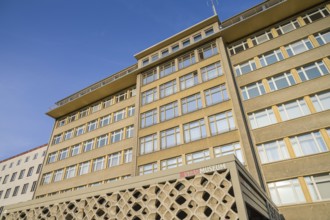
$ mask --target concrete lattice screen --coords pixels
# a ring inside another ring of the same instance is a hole
[[[122,190],[118,192],[110,192],[106,194],[83,198],[73,201],[69,201],[57,204],[53,204],[42,207],[37,207],[27,210],[9,213],[3,216],[3,220],[16,219],[44,219],[59,220],[82,219],[86,220],[95,219],[131,219],[135,220],[142,219],[228,219],[238,219],[237,211],[229,169],[213,172],[184,178],[176,179],[149,185],[145,185],[141,187]]]

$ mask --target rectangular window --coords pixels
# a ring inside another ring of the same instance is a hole
[[[182,158],[183,157],[180,156],[176,157],[164,160],[161,161],[161,170],[165,170],[174,168],[182,166]]]
[[[142,93],[142,105],[145,105],[154,101],[157,100],[157,88],[153,88],[153,89],[148,90]]]
[[[132,162],[132,149],[128,149],[124,151],[124,163],[127,163]]]
[[[53,152],[55,153],[50,153],[48,156],[48,161],[47,162],[48,164],[53,163],[56,161],[57,157],[57,152]]]
[[[134,106],[129,106],[128,109],[128,117],[134,116],[135,112],[135,106],[133,105]]]
[[[10,175],[6,175],[4,178],[3,182],[2,183],[2,184],[6,184],[8,182],[9,176]]]
[[[22,189],[21,194],[25,194],[27,191],[29,184],[30,183],[25,183],[27,184],[24,184]]]
[[[37,159],[38,155],[38,153],[35,153],[33,157],[33,160]],[[11,168],[13,164],[14,163],[11,163]]]
[[[180,69],[186,68],[187,67],[195,63],[196,62],[195,57],[194,51],[181,56],[181,57],[178,58],[179,68]]]
[[[35,167],[30,167],[27,174],[27,177],[32,176],[34,168]]]
[[[282,160],[289,159],[290,157],[285,142],[281,140],[276,140],[278,141],[274,141],[258,145],[257,147],[258,151],[261,161],[261,163],[269,163]]]
[[[56,170],[54,173],[54,182],[57,182],[62,180],[63,176],[63,169],[59,169],[61,170]]]
[[[158,53],[151,56],[151,61],[153,62],[159,59],[159,57]]]
[[[88,109],[85,109],[79,112],[79,118],[82,118],[87,116],[88,114]]]
[[[116,95],[115,96],[116,103],[122,102],[123,101],[127,99],[127,92],[125,91],[123,92],[122,92]]]
[[[317,201],[326,200],[330,199],[330,191],[329,193],[330,185],[330,175],[329,173],[325,173],[323,174],[319,174],[311,176],[305,177],[305,180],[309,191],[313,201]]]
[[[80,144],[79,144],[72,146],[71,151],[71,156],[74,156],[79,154],[80,152]]]
[[[171,74],[176,71],[175,62],[173,61],[171,61],[167,63],[162,65],[158,68],[160,68],[160,78],[162,78],[166,76]]]
[[[250,72],[256,70],[256,65],[254,60],[249,60],[251,61],[248,61],[244,63],[238,64],[240,65],[235,66],[236,75],[239,76]]]
[[[192,72],[181,77],[180,78],[180,90],[183,90],[191,87],[198,84],[198,76],[196,71],[194,72]]]
[[[97,104],[92,106],[91,109],[91,113],[94,113],[100,110],[101,110],[101,103],[99,103]]]
[[[99,148],[104,146],[108,144],[108,135],[106,135],[108,134],[97,137],[97,142],[96,147]]]
[[[249,117],[250,124],[252,128],[253,129],[262,127],[267,126],[272,124],[277,123],[277,121],[273,111],[271,108],[270,108],[255,112],[248,115]]]
[[[327,92],[321,92],[323,93],[316,94],[312,96],[311,97],[312,102],[317,112],[324,111],[330,109],[330,91],[325,91]]]
[[[25,159],[25,163],[27,163],[28,162],[30,157],[28,155]]]
[[[114,104],[114,98],[112,97],[107,99],[106,99],[103,104],[103,108],[107,108]]]
[[[68,123],[75,121],[77,118],[76,119],[76,114],[74,114],[69,116],[68,117]]]
[[[304,20],[306,24],[308,24],[325,17],[329,15],[329,13],[327,9],[325,8],[320,8],[316,10],[315,10],[311,12],[310,12],[303,17],[303,21]]]
[[[62,119],[58,121],[57,127],[61,127],[65,125],[66,119]]]
[[[200,92],[196,94],[192,95],[185,98],[181,99],[182,109],[182,114],[187,114],[187,113],[195,111],[202,108],[202,104]]]
[[[84,152],[87,152],[93,149],[94,144],[94,140],[92,139],[89,140],[84,142]]]
[[[182,46],[185,47],[190,45],[190,39],[185,39],[187,40],[182,41]]]
[[[211,159],[210,158],[209,148],[205,150],[196,152],[188,154],[186,154],[186,163],[189,164],[201,162],[207,160]]]
[[[90,162],[88,162],[90,161],[79,164],[78,176],[79,175],[83,175],[89,173],[90,166]]]
[[[233,154],[238,158],[241,163],[244,163],[244,160],[240,144],[238,143],[233,143],[229,144],[220,146],[214,148],[214,155],[215,157],[219,157],[227,155]]]
[[[210,28],[204,31],[205,33],[205,35],[206,37],[212,35],[214,32],[213,28]]]
[[[296,19],[283,24],[276,28],[278,34],[281,35],[288,33],[300,27],[300,26],[297,20]]]
[[[231,111],[226,111],[228,112],[220,113],[215,115],[209,116],[209,120],[211,132],[211,136],[227,132],[235,129],[236,128],[235,125],[234,119]]]
[[[290,73],[281,73],[281,74],[274,76],[268,79],[268,83],[271,90],[272,91],[274,91],[282,89],[296,84],[296,83],[292,74]]]
[[[115,143],[121,141],[123,138],[123,129],[121,129],[111,132],[111,143]]]
[[[313,80],[311,79],[317,78],[324,75],[329,74],[329,71],[325,65],[322,61],[321,61],[313,63],[309,64],[308,64],[298,69],[298,73],[300,78],[303,82],[309,80]]]
[[[64,135],[64,140],[67,140],[72,138],[73,136],[73,129],[66,131]]]
[[[213,79],[219,76],[223,75],[223,73],[222,68],[220,62],[217,62],[210,65],[206,66],[201,69],[203,82],[205,82],[209,80]]]
[[[131,126],[127,126],[126,129],[126,139],[131,138],[133,137],[134,133],[134,125],[129,125]]]
[[[283,55],[280,49],[276,49],[278,50],[271,51],[264,54],[260,56],[259,55],[260,62],[263,68],[264,67],[280,61],[284,59]]]
[[[251,38],[252,40],[252,42],[254,45],[255,46],[268,41],[272,39],[273,39],[273,37],[270,31],[266,31],[268,32],[262,32],[264,33],[254,36],[256,37]]]
[[[155,69],[153,69],[147,72],[142,74],[142,84],[145,85],[150,83],[158,79],[158,77],[157,70]]]
[[[296,100],[282,104],[278,105],[278,109],[282,120],[284,121],[300,117],[311,114],[310,113],[310,111],[304,99],[299,99],[301,100]]]
[[[313,49],[313,45],[312,44],[308,38],[306,38],[290,44],[285,47],[286,50],[289,56],[289,57],[302,53],[311,49]]]
[[[22,179],[23,178],[25,173],[25,169],[24,169],[20,171],[20,174],[18,179]]]
[[[157,109],[153,109],[153,110],[148,111],[141,114],[141,128],[143,128],[148,127],[157,123]]]
[[[249,48],[248,45],[247,41],[245,40],[243,41],[241,41],[230,46],[229,49],[231,55],[233,55],[245,50]]]
[[[144,175],[154,173],[158,171],[157,163],[149,163],[151,164],[147,164],[145,165],[139,166],[139,175]]]
[[[330,41],[330,32],[329,30],[321,33],[319,33],[314,35],[319,44],[319,45],[323,45],[329,43]]]
[[[59,160],[62,160],[68,157],[69,155],[69,149],[67,148],[62,150],[61,150],[59,154]]]
[[[53,140],[52,144],[54,145],[60,143],[62,135],[61,134],[57,134],[59,135],[55,135],[53,138]]]
[[[193,37],[194,42],[197,42],[201,40],[202,39],[202,35],[200,33],[198,34],[197,34],[194,36]]]
[[[142,66],[147,66],[145,65],[149,64],[149,58],[145,58],[147,59],[142,60]]]
[[[88,122],[87,129],[87,131],[90,132],[96,129],[97,127],[97,120],[92,120],[94,121]]]
[[[141,155],[153,152],[158,150],[157,138],[157,134],[153,134],[140,138],[140,155]]]
[[[209,106],[219,103],[220,103],[229,99],[228,96],[228,94],[226,88],[224,84],[205,90],[204,93],[205,93],[206,105]]]
[[[161,52],[163,58],[164,57],[169,55],[169,51],[170,50],[166,49]]]
[[[18,193],[20,186],[16,186],[14,189],[14,191],[12,197],[19,195],[18,194]]]
[[[41,181],[42,185],[44,185],[49,184],[51,181],[52,173],[46,173],[48,174],[44,174],[42,178],[42,183]]]
[[[242,96],[243,96],[243,100],[247,100],[255,97],[260,96],[266,93],[265,90],[265,89],[261,81],[255,83],[247,85],[241,88]]]
[[[119,152],[112,154],[108,156],[108,167],[112,167],[120,165],[121,155],[121,153]]]
[[[10,196],[11,188],[10,188],[8,189],[7,189],[5,194],[4,199],[8,198]]]
[[[170,48],[172,48],[172,53],[178,51],[179,49],[179,45],[177,44],[175,45],[174,45]]]
[[[308,155],[315,154],[328,151],[326,144],[320,132],[311,132],[313,133],[309,133],[300,135],[294,137],[290,137],[290,141],[291,143],[296,156],[298,157]]]
[[[184,137],[185,143],[187,143],[207,137],[206,136],[206,130],[205,126],[204,119],[200,119],[200,120],[195,121],[185,124],[184,125]]]
[[[211,43],[198,49],[198,52],[200,60],[203,60],[208,58],[214,55],[218,54],[218,49],[217,51],[216,43],[212,42],[214,43]]]
[[[99,157],[101,158],[94,159],[93,162],[93,166],[92,171],[94,172],[104,169],[105,157]]]
[[[303,192],[299,183],[298,179],[289,179],[291,180],[287,180],[270,183],[268,185],[272,200],[276,205],[284,205],[305,202],[305,198]]]
[[[175,102],[174,102],[161,106],[160,109],[161,118],[160,119],[162,122],[168,120],[169,120],[178,116],[178,104],[176,100]]]
[[[175,79],[173,80],[168,82],[160,85],[160,98],[163,98],[173,94],[177,92],[176,85],[176,81]]]
[[[103,127],[110,124],[111,120],[111,115],[106,115],[108,116],[105,116],[101,118],[99,123],[101,128],[102,127]]]
[[[14,172],[11,177],[10,182],[11,182],[15,181],[17,174],[17,172]]]
[[[40,173],[42,168],[42,164],[39,164],[37,168],[36,174],[39,174]]]
[[[21,164],[21,160],[20,158],[17,162],[16,166],[19,166]],[[45,152],[45,151],[44,150],[44,152]],[[43,156],[44,156],[44,155],[43,154]]]
[[[76,165],[72,165],[74,166],[67,167],[65,175],[65,179],[69,179],[74,177],[76,174]]]
[[[125,109],[121,109],[123,110],[118,110],[120,111],[115,112],[113,118],[114,116],[114,120],[112,121],[117,122],[123,120],[125,117]]]
[[[165,149],[176,146],[181,144],[180,137],[180,129],[179,127],[175,127],[175,128],[168,129],[160,132],[161,138],[161,149]]]

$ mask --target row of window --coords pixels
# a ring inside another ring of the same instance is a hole
[[[185,68],[191,65],[196,63],[199,60],[203,60],[208,58],[214,55],[218,54],[218,52],[217,47],[215,42],[213,42],[201,47],[197,49],[198,59],[195,56],[195,51],[191,51],[183,55],[164,64],[162,64],[142,74],[142,85],[145,85],[167,76],[173,73],[178,70]]]
[[[71,138],[79,136],[87,132],[90,132],[95,130],[98,128],[104,127],[110,124],[110,123],[114,123],[122,120],[128,117],[134,116],[135,112],[135,106],[133,105],[115,112],[93,120],[77,127],[66,131],[60,134],[55,134],[52,141],[52,145],[57,144],[63,141],[71,139]]]
[[[267,82],[271,92],[283,89],[294,85],[300,83],[295,80],[296,77],[298,78],[303,82],[307,81],[329,74],[330,72],[324,62],[322,60],[307,64],[303,66],[295,68],[298,74],[298,75],[294,78],[295,71],[289,72],[289,71],[282,73],[276,75],[266,79]],[[267,84],[264,84],[261,79],[260,81],[241,87],[241,91],[243,99],[246,100],[262,95],[266,93],[265,87]],[[324,58],[327,59],[329,58]]]
[[[268,187],[270,192],[271,197],[274,203],[278,205],[287,205],[306,202],[306,198],[303,192],[301,184],[307,184],[308,192],[312,200],[312,201],[316,201],[329,200],[330,198],[330,190],[329,192],[330,184],[330,173],[323,173],[321,174],[317,174],[310,176],[306,176],[300,179],[297,178],[268,183]]]
[[[33,160],[36,160],[38,158],[39,154],[37,153],[36,152],[33,156]],[[21,165],[22,159],[18,159],[20,160],[17,160],[16,165],[17,166]],[[24,162],[26,163],[30,160],[30,156],[26,156],[28,157],[25,157]],[[10,162],[8,168],[9,169],[10,169],[14,166],[14,162]],[[6,169],[7,165],[8,164],[4,164],[1,169],[3,172]],[[42,157],[44,157],[46,153],[46,151],[43,151],[42,153]],[[0,183],[1,181],[1,176],[0,178]]]
[[[275,63],[285,59],[282,51],[286,51],[288,57],[291,57],[312,49],[318,45],[313,45],[309,38],[305,38],[300,40],[293,42],[283,47],[283,50],[281,48],[271,51],[267,52],[252,59],[239,64],[234,66],[237,77],[238,76],[248,73],[257,69],[256,60],[260,60],[261,68]],[[314,34],[315,39],[322,45],[326,44],[330,42],[330,30],[320,33]]]
[[[109,97],[105,98],[104,100],[90,106],[86,107],[79,111],[64,117],[61,119],[57,121],[57,127],[60,127],[77,120],[78,119],[85,117],[88,115],[98,111],[105,108],[110,107],[110,106],[123,101],[127,99],[136,95],[136,90],[134,86],[133,88],[127,89]]]
[[[53,163],[57,161],[58,160],[63,160],[71,156],[71,157],[79,154],[83,152],[87,152],[97,148],[100,148],[110,144],[113,144],[120,141],[124,139],[132,138],[134,133],[134,125],[130,125],[130,126],[113,131],[108,134],[104,134],[95,138],[91,139],[88,140],[81,143],[78,143],[72,146],[61,150],[57,152],[53,152],[49,154],[47,159],[47,163]]]
[[[226,155],[233,154],[244,164],[244,159],[240,144],[238,143],[232,143],[227,145],[217,146],[212,148],[199,151],[187,154],[183,156],[179,156],[143,165],[139,166],[139,175],[143,175],[153,173],[161,170],[165,170],[182,166],[183,165],[187,165],[200,162],[211,159],[210,151],[213,151],[214,158],[217,158]],[[183,163],[183,159],[185,159],[185,163]]]
[[[330,91],[323,92],[308,96],[304,98],[299,99],[276,105],[272,107],[248,114],[249,121],[252,129],[254,129],[274,124],[279,122],[275,116],[274,110],[278,112],[282,121],[290,120],[296,118],[304,116],[313,113],[315,108],[316,112],[324,111],[330,109]],[[310,109],[306,102],[309,98],[313,105],[314,109]]]
[[[152,62],[154,62],[161,58],[168,56],[168,55],[188,46],[192,43],[195,43],[203,39],[204,38],[209,36],[213,34],[214,32],[213,27],[205,29],[203,32],[196,33],[195,35],[194,35],[170,46],[169,48],[164,49],[161,51],[153,54],[149,57],[142,59],[142,66],[145,66]]]
[[[52,182],[56,182],[60,181],[64,179],[68,179],[72,178],[76,176],[80,176],[88,173],[93,172],[120,165],[121,164],[128,163],[132,161],[132,148],[124,151],[115,153],[105,156],[94,159],[90,161],[86,161],[82,163],[73,165],[68,167],[57,170],[53,172],[44,174],[42,178],[41,185],[48,184]]]
[[[188,143],[194,141],[207,137],[205,122],[203,118],[198,120],[183,124],[181,132],[181,126],[176,127],[165,130],[159,132],[159,135],[156,133],[140,138],[140,155],[141,155],[161,150],[173,147],[184,143]],[[224,112],[209,116],[208,121],[210,132],[212,136],[220,134],[236,129],[235,122],[231,111],[226,111],[228,112]],[[181,142],[181,134],[183,134],[183,139]],[[160,141],[157,140],[160,135]]]
[[[281,24],[276,26],[275,26],[274,30],[270,29],[265,30],[242,41],[236,42],[229,47],[230,54],[233,55],[248,49],[252,47],[268,41],[278,36],[278,35],[282,35],[290,32],[304,25],[304,24],[300,23],[298,19],[294,17],[294,19],[285,22]],[[321,7],[323,8],[317,8],[306,14],[302,17],[306,25],[320,19],[326,17],[330,14],[326,7]],[[248,43],[248,41],[251,41],[251,44]],[[273,33],[276,32],[276,34]]]
[[[328,137],[323,137],[320,131],[314,131],[314,132],[302,134],[295,136],[289,137],[287,141],[283,139],[278,140],[265,143],[258,145],[257,147],[261,162],[262,163],[268,163],[283,160],[290,159],[291,157],[289,153],[288,148],[292,149],[296,157],[299,157],[314,154],[330,151],[329,150],[326,143],[327,142],[323,139]],[[329,137],[330,137],[330,130],[329,128],[326,130]]]
[[[3,177],[2,177],[0,177],[0,183],[5,184],[9,182],[14,182],[16,179],[18,172],[13,172],[10,178],[10,175],[8,174]],[[18,180],[24,178],[26,170],[27,169],[24,169],[20,171],[18,176]],[[28,171],[26,177],[29,177],[33,175],[34,167],[35,166],[33,166],[28,169]],[[39,164],[36,171],[36,174],[39,174],[41,172],[42,164]],[[3,180],[2,182],[2,178],[3,178]]]
[[[28,191],[29,183],[27,183],[23,185],[22,189],[20,194],[22,195],[27,193]],[[12,188],[9,188],[5,191],[3,199],[5,199],[9,198],[11,193]],[[12,195],[11,196],[14,197],[18,195],[20,190],[20,186],[16,186],[13,191]],[[36,188],[37,182],[38,181],[34,181],[32,184],[30,191],[30,192],[34,192]],[[0,198],[1,200],[4,191],[0,191]]]

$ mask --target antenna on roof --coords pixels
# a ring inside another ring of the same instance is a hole
[[[210,1],[213,11],[214,15],[217,15],[217,12],[215,7],[215,3],[218,4],[218,0],[211,0],[207,1],[207,3],[208,5]]]

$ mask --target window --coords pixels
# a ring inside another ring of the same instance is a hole
[[[200,33],[194,36],[193,37],[194,42],[200,41],[202,39],[202,35]]]
[[[57,152],[53,152],[55,153],[51,153],[48,155],[48,159],[47,163],[49,164],[55,162],[57,158]]]
[[[175,128],[168,129],[160,132],[161,138],[161,149],[166,149],[181,144],[180,137],[180,129],[179,127],[175,127]]]
[[[72,122],[76,120],[76,114],[75,114],[68,116],[68,123]]]
[[[87,131],[90,132],[96,129],[97,127],[97,120],[92,120],[94,121],[88,122],[87,129]]]
[[[147,66],[145,65],[149,64],[149,58],[145,58],[147,59],[142,60],[142,66]]]
[[[321,61],[313,63],[309,64],[308,64],[297,69],[300,78],[303,82],[308,80],[312,80],[313,79],[324,75],[329,74],[329,71],[325,65],[322,61]]]
[[[154,110],[151,110],[141,114],[141,128],[143,128],[153,125],[157,123],[157,109],[152,109]]]
[[[243,100],[247,100],[264,94],[266,93],[265,90],[265,89],[261,81],[255,83],[247,85],[241,88],[242,96],[243,96]]]
[[[103,136],[99,136],[97,139],[97,143],[96,147],[99,148],[104,146],[108,144],[108,135],[101,135]]]
[[[310,111],[304,99],[299,99],[301,100],[297,100],[282,104],[278,105],[279,112],[282,120],[284,121],[300,117],[310,114]]]
[[[53,138],[53,145],[60,143],[61,139],[61,134],[57,134],[59,135],[55,135]]]
[[[269,183],[268,186],[273,202],[277,205],[282,205],[298,203],[305,202],[305,200],[303,192],[299,183],[298,179],[289,179],[291,180],[280,181],[272,183]]]
[[[203,47],[198,49],[198,52],[200,60],[203,60],[208,58],[214,55],[218,54],[217,48],[215,43],[211,43],[211,44],[204,46]]]
[[[50,173],[46,173],[48,174],[44,174],[42,180],[42,185],[45,185],[50,183],[51,182],[51,178],[52,174]]]
[[[300,135],[293,137],[289,138],[296,156],[298,157],[308,155],[324,152],[328,151],[326,144],[320,132],[311,132],[313,133],[309,133]]]
[[[319,44],[319,45],[323,45],[329,43],[330,41],[330,32],[329,30],[321,33],[319,33],[314,35]]]
[[[59,156],[59,160],[62,160],[68,157],[69,155],[69,149],[67,148],[62,150],[61,149]]]
[[[221,113],[211,116],[209,116],[209,118],[211,133],[212,136],[233,130],[236,128],[235,125],[232,113],[231,111],[226,111],[228,112]]]
[[[54,182],[57,182],[62,180],[63,174],[63,169],[59,169],[61,170],[56,170],[54,173]]]
[[[3,192],[3,190],[1,190],[0,193],[0,199],[1,199]],[[1,212],[1,208],[0,210]]]
[[[123,138],[123,129],[121,129],[111,132],[111,143],[115,143],[121,141]]]
[[[21,164],[21,160],[20,158],[17,162],[16,166],[19,166]]]
[[[166,49],[161,52],[163,58],[164,57],[169,55],[169,51],[170,50]]]
[[[290,157],[285,142],[281,140],[276,140],[278,141],[274,141],[258,145],[257,147],[258,151],[261,161],[261,163],[268,163],[277,161],[282,160],[289,159]]]
[[[124,90],[124,92],[122,92],[116,95],[115,96],[116,103],[118,103],[127,99],[127,94]]]
[[[311,97],[312,102],[317,112],[324,111],[330,109],[330,91],[326,91],[328,92],[324,92],[317,94],[316,94],[312,96]]]
[[[177,44],[175,45],[174,45],[170,48],[172,48],[172,53],[178,51],[179,49],[179,45]]]
[[[100,110],[101,110],[101,103],[99,103],[97,104],[92,106],[91,108],[91,112],[94,113]]]
[[[270,31],[266,32],[265,32],[261,34],[254,36],[256,37],[251,38],[252,40],[252,42],[254,45],[255,46],[270,40],[274,38],[273,37]]]
[[[124,151],[124,163],[127,163],[132,162],[132,149],[128,149]]]
[[[27,163],[28,162],[30,157],[28,155],[25,159],[25,163]]]
[[[7,165],[3,165],[2,170],[3,172],[5,170],[6,166]]]
[[[195,57],[194,51],[193,51],[178,58],[179,68],[180,69],[182,69],[191,65],[195,63],[196,62]]]
[[[27,191],[29,184],[30,183],[25,183],[27,184],[24,184],[22,189],[21,194],[25,194]]]
[[[195,121],[185,124],[184,125],[184,135],[185,143],[186,143],[204,138],[206,137],[206,130],[204,122],[204,119],[200,119],[200,120]]]
[[[300,26],[297,20],[292,20],[294,21],[291,21],[287,23],[283,24],[276,28],[278,34],[281,35],[285,34],[294,30],[300,27]]]
[[[57,127],[60,127],[65,125],[66,119],[62,119],[58,121]]]
[[[111,119],[111,115],[106,115],[108,116],[105,116],[101,118],[99,123],[101,128],[102,127],[103,127],[110,124]]]
[[[8,198],[10,196],[11,188],[10,188],[8,189],[7,189],[5,194],[4,199]]]
[[[126,140],[128,138],[132,138],[134,134],[134,125],[129,125],[131,126],[126,127]]]
[[[40,173],[42,168],[42,164],[39,164],[37,168],[36,174],[39,174]]]
[[[176,85],[176,80],[171,80],[173,81],[170,81],[161,85],[160,86],[160,98],[163,98],[173,94],[177,92]]]
[[[66,168],[65,179],[68,179],[74,177],[76,172],[76,165],[71,166]]]
[[[84,132],[85,127],[86,126],[82,125],[76,128],[76,134],[74,135],[78,136],[82,135]]]
[[[163,65],[162,65],[158,68],[160,68],[160,78],[162,78],[168,75],[169,75],[175,71],[176,71],[175,62],[173,61],[171,61],[167,63]]]
[[[32,184],[30,192],[34,192],[36,188],[37,184],[37,181],[34,181]]]
[[[240,64],[236,66],[235,67],[236,75],[239,76],[250,72],[256,70],[256,65],[254,60],[249,60],[251,61],[248,61],[244,63]]]
[[[329,13],[327,9],[325,8],[321,8],[319,9],[318,9],[314,11],[310,12],[303,17],[303,19],[307,25],[308,24],[311,23],[317,20],[325,17],[329,15]]]
[[[113,98],[108,98],[108,99],[104,101],[103,106],[103,108],[107,108],[114,104],[114,98],[112,97]]]
[[[155,69],[153,69],[147,72],[142,74],[142,84],[145,85],[150,83],[158,79],[158,77],[157,70]]]
[[[180,78],[180,89],[183,90],[191,87],[198,84],[198,77],[197,72],[194,72],[187,74],[181,77]]]
[[[205,33],[205,35],[206,37],[213,34],[214,32],[213,28],[210,28],[204,31]]]
[[[18,179],[22,179],[23,178],[25,173],[25,169],[24,169],[20,171],[20,174]]]
[[[237,143],[226,144],[228,145],[219,146],[214,148],[214,153],[215,157],[219,157],[227,155],[233,154],[238,158],[241,163],[244,163],[244,160],[240,144],[238,143]]]
[[[238,43],[233,44],[235,45],[230,46],[229,50],[231,55],[233,55],[245,50],[249,48],[248,45],[247,41],[245,40]]]
[[[274,91],[282,89],[296,84],[294,78],[291,73],[284,73],[271,77],[272,78],[268,79],[268,83],[270,87],[271,91]]]
[[[149,164],[144,165],[140,166],[139,167],[139,175],[144,175],[153,173],[158,171],[157,164],[158,163],[151,163]]]
[[[202,108],[201,96],[200,93],[195,94],[182,99],[181,101],[182,107],[182,114],[186,114],[190,112],[192,112]]]
[[[96,171],[104,169],[104,165],[105,159],[104,157],[99,157],[101,158],[94,159],[93,162],[93,172],[97,172]]]
[[[155,88],[148,90],[142,93],[142,105],[145,105],[154,101],[157,99],[157,89]]]
[[[207,160],[211,159],[210,158],[210,154],[208,149],[205,150],[192,153],[186,155],[186,163],[189,164],[201,162]]]
[[[83,109],[85,110],[80,111],[79,116],[81,118],[82,118],[88,115],[88,109]]]
[[[178,116],[178,105],[177,101],[170,103],[160,107],[160,120],[163,121],[169,120]]]
[[[157,134],[153,134],[140,138],[140,155],[141,155],[153,152],[158,150],[157,138]]]
[[[93,149],[94,141],[95,140],[91,139],[84,142],[84,152],[87,152]]]
[[[120,165],[121,156],[121,152],[117,152],[117,153],[112,154],[108,156],[108,167],[112,167]]]
[[[287,46],[285,48],[289,56],[290,57],[304,52],[309,50],[313,48],[313,46],[308,38],[306,38],[290,44]]]
[[[276,123],[277,121],[274,114],[273,110],[270,107],[269,109],[265,109],[257,112],[252,113],[248,115],[249,119],[252,129],[258,128],[270,125]]]
[[[185,47],[190,45],[190,39],[185,39],[187,40],[182,41],[182,46]]]
[[[262,67],[264,67],[280,61],[284,59],[283,55],[280,49],[278,49],[264,54],[260,56],[259,57]]]
[[[10,175],[6,175],[4,178],[3,182],[2,183],[2,184],[6,184],[8,182],[9,176]]]
[[[72,146],[71,151],[71,156],[74,156],[79,154],[80,152],[80,144],[79,144]]]
[[[33,160],[37,159],[38,155],[38,153],[35,153],[33,157]],[[11,167],[13,164],[14,163],[11,163]]]
[[[11,177],[10,182],[11,182],[15,181],[17,174],[17,172],[14,172]]]
[[[319,174],[311,176],[305,177],[305,180],[307,184],[307,186],[313,201],[317,201],[330,199],[330,194],[329,190],[330,186],[330,175],[329,173],[325,173],[323,174]]]
[[[27,177],[32,176],[34,168],[35,167],[30,167],[27,174]]]
[[[183,157],[180,156],[176,157],[164,160],[161,161],[161,170],[165,170],[174,168],[182,166],[182,158]]]
[[[125,109],[123,109],[114,113],[114,122],[117,122],[124,119],[125,117]]]
[[[134,106],[129,106],[128,109],[128,117],[134,116],[135,112],[135,106],[133,105]]]
[[[159,57],[158,53],[151,56],[151,61],[153,62],[159,59]]]
[[[13,197],[18,195],[18,193],[20,186],[16,186],[14,189],[13,196],[12,194]]]
[[[90,168],[90,163],[89,161],[87,162],[81,163],[79,166],[78,175],[83,175],[88,173]]]
[[[228,96],[226,88],[224,84],[205,90],[204,93],[205,93],[206,105],[208,106],[213,105],[227,100],[229,99]]]
[[[219,76],[223,75],[222,67],[221,66],[220,62],[217,62],[210,65],[206,66],[201,69],[203,82],[213,79]]]

